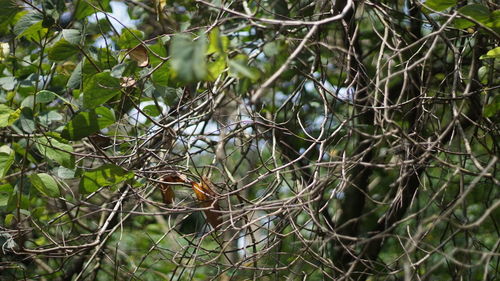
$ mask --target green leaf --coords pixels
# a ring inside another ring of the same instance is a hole
[[[79,88],[82,80],[82,62],[81,62],[78,63],[70,76],[66,85],[67,87],[72,89]]]
[[[80,31],[76,29],[63,29],[62,31],[62,35],[65,40],[70,43],[75,45],[79,45],[81,41],[82,36]]]
[[[0,85],[4,90],[8,91],[12,91],[15,87],[17,83],[17,82],[16,78],[12,76],[9,76],[5,77],[1,77],[0,80]]]
[[[76,170],[72,169],[69,169],[62,166],[60,166],[57,170],[57,176],[62,179],[70,179],[75,178]]]
[[[54,161],[63,166],[70,169],[74,168],[75,161],[73,153],[73,148],[71,145],[60,142],[54,138],[50,137],[40,137],[36,139],[36,147],[42,156]]]
[[[0,185],[0,207],[7,206],[9,199],[12,195],[14,190],[12,186],[9,184],[2,184],[4,185]]]
[[[463,15],[470,17],[476,20],[481,23],[485,24],[489,23],[490,15],[489,9],[485,6],[478,4],[471,4],[458,9],[458,12]],[[464,29],[475,25],[475,23],[470,21],[466,19],[457,19],[453,22],[455,27],[460,29]]]
[[[15,120],[14,121],[11,117],[15,111],[13,110],[9,107],[3,104],[0,104],[0,128],[10,126]]]
[[[220,74],[226,69],[227,65],[225,56],[218,56],[216,60],[208,63],[208,77],[207,77],[209,81],[215,81]]]
[[[10,22],[12,19],[16,14],[19,9],[19,7],[17,6],[15,1],[9,0],[0,0],[0,7],[2,7],[2,11],[0,14],[0,24]]]
[[[21,112],[19,120],[21,127],[26,133],[33,133],[36,129],[35,121],[34,118],[33,111],[31,108],[25,107],[21,109]]]
[[[0,147],[0,179],[7,175],[7,173],[9,170],[14,161],[15,153],[9,146],[5,145]]]
[[[155,117],[160,115],[161,113],[157,106],[153,104],[149,105],[148,105],[143,108],[142,111],[149,116]]]
[[[247,57],[243,55],[239,55],[235,57],[235,58],[228,61],[228,64],[230,68],[230,72],[234,75],[235,75],[241,78],[244,77],[249,78],[254,81],[258,79],[260,77],[260,73],[259,72],[256,68],[248,67]]]
[[[152,77],[152,81],[156,84],[164,87],[168,85],[170,74],[170,68],[168,64],[166,63],[164,64],[153,72]]]
[[[47,90],[43,90],[36,93],[36,102],[39,103],[48,103],[54,100],[57,95],[53,92]]]
[[[206,78],[207,74],[207,67],[205,55],[206,53],[206,39],[203,32],[197,40],[193,41],[192,37],[186,34],[175,35],[170,46],[171,61],[171,65],[177,76],[181,81],[190,82],[200,81]]]
[[[460,8],[458,11],[459,13],[470,17],[480,22],[485,23],[489,20],[490,14],[488,7],[485,6],[480,4],[472,4]]]
[[[114,112],[109,109],[105,107],[100,107],[86,112],[81,112],[74,116],[70,122],[65,126],[61,134],[62,137],[69,140],[79,140],[95,133],[102,129],[116,122]]]
[[[144,33],[142,31],[131,29],[123,29],[121,34],[117,41],[119,48],[124,49],[129,49],[133,48],[142,43],[141,41],[144,37]]]
[[[52,123],[57,121],[61,121],[64,119],[62,115],[57,112],[58,111],[53,110],[53,111],[44,112],[39,114],[38,117],[39,120],[42,125],[47,126],[51,125]]]
[[[43,15],[37,12],[26,13],[15,25],[14,28],[14,34],[16,34],[17,38],[24,37],[29,40],[38,40],[42,38],[45,34],[48,29],[43,27]]]
[[[84,172],[82,178],[80,182],[80,191],[83,193],[89,193],[94,192],[103,186],[109,186],[114,185],[129,179],[133,178],[133,173],[125,171],[124,169],[118,166],[111,164],[106,164],[98,168]]]
[[[120,93],[120,80],[111,76],[110,72],[104,72],[93,75],[85,86],[84,84],[83,93],[83,103],[84,107],[89,109],[94,108],[106,102],[112,98]]]
[[[500,95],[496,94],[491,103],[487,104],[484,108],[483,112],[483,116],[488,118],[493,116],[497,114],[500,110]]]
[[[59,197],[60,195],[58,185],[54,178],[50,175],[45,173],[41,173],[37,174],[30,175],[30,179],[32,184],[38,191],[44,195],[51,197]]]
[[[8,214],[5,216],[5,220],[4,222],[6,226],[11,226],[15,218],[16,217],[12,214]]]
[[[101,11],[101,7],[105,12],[111,12],[110,1],[111,0],[81,0],[83,1],[78,1],[77,4],[74,15],[75,19],[80,20],[97,12]],[[99,10],[97,9],[95,8],[99,8]]]
[[[497,47],[493,49],[488,51],[486,54],[481,56],[480,59],[487,59],[496,58],[500,58],[500,47]]]
[[[226,55],[229,44],[229,39],[225,36],[220,36],[219,28],[215,28],[210,32],[209,37],[209,44],[207,52],[207,54],[210,54],[217,53],[221,55]]]
[[[127,67],[127,63],[123,63],[113,66],[113,68],[111,70],[111,76],[115,78],[120,78],[124,75],[123,74]]]
[[[79,52],[79,48],[75,45],[70,43],[66,39],[62,38],[62,39],[55,43],[48,51],[48,58],[51,60],[56,61],[60,61],[65,60]]]
[[[442,11],[453,6],[455,6],[457,1],[455,0],[428,0],[424,2],[424,5],[428,7],[433,10],[438,11]]]

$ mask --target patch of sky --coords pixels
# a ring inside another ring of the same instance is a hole
[[[114,28],[119,32],[125,27],[130,28],[134,28],[139,21],[131,19],[128,13],[128,9],[127,5],[123,2],[119,1],[111,1],[110,4],[113,11],[108,15],[110,15],[109,19]],[[88,17],[90,23],[96,23],[97,21],[105,18],[105,13],[99,12],[96,14]],[[105,40],[101,37],[93,44],[97,47],[103,48],[106,47]]]
[[[139,124],[145,124],[148,119],[147,117],[136,109],[135,108],[131,110],[130,110],[128,114],[129,116],[129,123],[134,125]],[[139,107],[142,111],[146,106],[151,105],[155,105],[154,101],[148,101],[144,102],[140,102]],[[164,114],[168,112],[168,106],[162,102],[158,102],[158,104],[161,108]],[[162,116],[160,115],[156,117],[149,117],[154,120],[159,120]]]
[[[329,81],[325,80],[322,84],[322,85],[327,92],[332,95],[343,101],[352,101],[354,100],[355,88],[353,87],[340,87],[332,85]],[[313,81],[309,81],[305,82],[304,87],[305,91],[312,93],[316,92],[315,82]]]

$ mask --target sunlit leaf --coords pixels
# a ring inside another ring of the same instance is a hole
[[[209,36],[209,43],[207,51],[207,54],[210,54],[217,53],[221,55],[226,55],[227,50],[229,45],[229,39],[225,36],[221,36],[218,28],[215,28],[210,31]]]
[[[53,46],[49,49],[48,54],[48,58],[51,60],[56,61],[60,61],[65,60],[78,53],[79,51],[78,47],[64,39],[61,39]]]
[[[40,173],[38,174],[34,174],[30,176],[30,179],[32,184],[38,191],[44,195],[51,197],[59,197],[60,193],[57,182],[55,180],[51,175],[44,173]]]
[[[14,32],[18,38],[23,37],[29,40],[40,40],[47,30],[47,28],[44,28],[42,24],[44,18],[42,14],[37,12],[31,12],[26,14],[15,24],[14,28]]]
[[[202,207],[213,207],[213,209],[204,210],[207,220],[213,228],[217,228],[222,222],[221,213],[217,212],[220,208],[216,200],[215,202],[216,195],[211,187],[212,183],[208,178],[202,176],[202,180],[200,183],[192,182],[191,184],[194,192]]]
[[[71,44],[77,45],[80,44],[81,38],[82,38],[81,33],[79,30],[75,29],[63,29],[62,32],[63,37],[65,40]]]
[[[67,168],[74,168],[75,161],[73,153],[73,148],[71,145],[60,142],[54,138],[50,137],[40,137],[36,139],[36,146],[38,150],[42,156],[54,161],[63,166]]]
[[[127,171],[120,167],[113,164],[105,164],[98,168],[87,171],[83,173],[82,178],[80,182],[80,191],[84,193],[89,193],[94,192],[101,187],[114,185],[120,183],[133,177],[133,173]]]
[[[15,152],[8,146],[4,145],[0,147],[0,179],[4,177],[8,172],[10,168],[14,161]]]
[[[0,104],[0,128],[10,126],[15,120],[14,121],[11,117],[15,111],[6,105],[2,104]]]
[[[433,10],[438,11],[442,11],[446,9],[456,5],[457,1],[455,0],[426,0],[423,4]]]
[[[85,108],[94,108],[106,102],[115,96],[119,94],[121,89],[120,80],[111,76],[110,72],[104,72],[93,75],[85,86],[84,84],[83,93],[83,104]]]
[[[496,48],[489,50],[486,54],[481,56],[480,59],[487,59],[496,58],[500,58],[500,47],[496,47]]]

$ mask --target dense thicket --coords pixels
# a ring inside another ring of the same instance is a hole
[[[148,1],[75,0],[16,1],[0,0],[0,279],[5,280],[483,280],[498,280],[500,257],[498,143],[500,10],[496,1],[411,0],[403,1],[220,0]]]

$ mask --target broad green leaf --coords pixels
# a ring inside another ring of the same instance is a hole
[[[120,78],[124,75],[123,74],[127,67],[127,63],[116,64],[111,70],[111,74],[110,75],[115,78]]]
[[[82,61],[78,63],[70,76],[66,85],[67,87],[72,89],[79,88],[82,80],[82,65],[83,61]]]
[[[37,12],[31,12],[26,14],[15,24],[14,28],[14,32],[17,36],[17,38],[24,37],[29,40],[40,40],[44,36],[48,29],[43,27],[43,15]]]
[[[500,33],[500,9],[498,9],[492,12],[489,20],[486,24],[486,26],[494,30],[498,33]]]
[[[75,45],[79,45],[82,37],[80,31],[76,29],[63,29],[62,32],[63,38],[68,42]]]
[[[458,11],[461,14],[472,18],[476,20],[481,23],[486,24],[489,22],[490,17],[490,13],[488,8],[482,5],[478,4],[472,4],[460,8]],[[456,19],[454,22],[454,27],[462,29],[467,28],[476,25],[475,23],[470,21],[466,19]]]
[[[71,145],[60,142],[54,138],[50,137],[40,137],[36,139],[36,147],[42,156],[54,161],[63,166],[70,169],[74,167],[75,161],[73,153],[72,155],[73,149]]]
[[[14,190],[12,186],[9,184],[4,184],[0,185],[0,207],[5,206],[8,204],[9,199],[12,195]]]
[[[57,176],[62,179],[70,179],[75,178],[76,170],[72,169],[69,169],[62,166],[60,166],[57,170]]]
[[[111,8],[109,4],[110,0],[84,0],[80,1],[77,1],[77,5],[75,9],[74,15],[75,19],[80,20],[97,12],[102,11],[99,9],[103,8],[105,12],[111,12]]]
[[[123,29],[121,34],[117,41],[117,43],[121,49],[130,49],[135,47],[140,44],[141,44],[141,40],[144,38],[144,34],[142,31],[131,29]]]
[[[7,214],[5,217],[5,218],[4,222],[6,226],[11,226],[15,218],[16,217],[12,214]]]
[[[62,39],[55,43],[48,51],[48,58],[51,60],[56,61],[60,61],[65,60],[78,53],[79,49],[76,45],[72,44],[65,39],[63,37]]]
[[[500,95],[497,94],[493,99],[491,102],[484,107],[483,116],[487,117],[491,117],[497,114],[500,110]]]
[[[81,112],[74,116],[70,122],[65,126],[61,134],[62,137],[69,140],[79,140],[95,133],[102,129],[103,129],[112,124],[116,121],[115,118],[114,112],[109,109],[105,107],[101,107],[94,109],[87,112]]]
[[[481,56],[480,59],[500,58],[500,47],[497,47],[493,49],[488,51],[486,54]]]
[[[44,173],[40,173],[38,174],[34,174],[30,176],[31,183],[38,191],[44,195],[51,197],[59,197],[60,193],[57,182],[55,180],[51,175]]]
[[[209,81],[215,81],[220,74],[227,68],[226,59],[224,56],[218,56],[216,60],[208,63],[208,77],[207,77]]]
[[[3,22],[8,20],[15,16],[15,15],[20,9],[20,8],[16,3],[15,1],[9,0],[0,0],[0,6],[2,10],[0,14],[0,22],[4,23]]]
[[[16,78],[12,76],[9,76],[5,77],[1,77],[0,80],[0,85],[4,90],[8,91],[12,91],[15,87],[17,83],[17,82]]]
[[[153,72],[152,77],[152,81],[156,84],[162,86],[167,86],[169,81],[170,73],[170,69],[168,64],[166,63],[164,64]]]
[[[7,173],[9,170],[14,161],[15,153],[9,146],[5,145],[0,147],[0,179],[7,175]]]
[[[12,120],[11,116],[15,111],[13,110],[9,107],[3,104],[0,104],[0,128],[9,126],[16,120]]]
[[[35,121],[34,118],[33,111],[31,108],[25,107],[21,109],[21,112],[19,120],[20,125],[24,132],[29,133],[33,133],[36,129]]]
[[[460,8],[458,11],[459,13],[470,17],[478,21],[483,23],[487,22],[490,16],[489,8],[485,6],[480,4],[472,4]]]
[[[207,67],[205,55],[206,53],[206,38],[202,32],[198,39],[194,41],[188,34],[182,34],[176,35],[173,39],[170,47],[171,65],[177,76],[181,80],[185,82],[190,82],[199,81],[205,79],[207,75]]]
[[[143,108],[142,111],[149,116],[154,117],[159,116],[161,113],[157,106],[153,104],[149,105],[148,105]]]
[[[156,43],[148,46],[148,48],[152,51],[150,52],[149,53],[149,59],[152,66],[156,66],[161,63],[164,64],[164,60],[156,56],[165,57],[167,57],[167,53],[166,42],[163,42],[161,39],[169,36],[162,36]]]
[[[15,1],[9,0],[0,0],[0,6],[2,10],[1,9],[0,16],[0,35],[3,35],[8,29],[8,27],[12,22],[16,14],[20,9],[20,8],[16,3]]]
[[[115,96],[119,94],[121,88],[119,79],[112,77],[110,72],[103,72],[92,76],[86,85],[84,85],[83,92],[83,103],[84,107],[89,109],[94,108],[106,102]]]
[[[423,4],[433,10],[438,11],[442,11],[446,9],[456,5],[457,1],[455,0],[426,0]]]
[[[61,121],[64,119],[63,116],[56,111],[54,110],[50,111],[41,113],[38,115],[38,119],[42,125],[47,126],[51,125],[53,122],[57,121]]]
[[[43,90],[36,93],[36,102],[39,103],[47,103],[52,101],[55,99],[56,95],[55,93],[47,90]]]
[[[229,44],[229,39],[225,36],[221,36],[218,28],[214,28],[209,34],[209,44],[207,52],[207,54],[210,54],[217,53],[221,55],[226,55]]]
[[[238,76],[239,78],[244,77],[249,78],[254,81],[258,79],[260,75],[259,71],[257,69],[250,67],[248,67],[247,57],[243,55],[239,55],[234,58],[229,60],[228,64],[230,68],[230,72],[234,75]]]
[[[114,185],[129,179],[133,178],[133,173],[125,171],[124,169],[118,166],[111,164],[106,164],[98,168],[88,171],[84,172],[82,178],[80,182],[80,191],[83,193],[89,193],[94,192],[103,186],[109,186]]]

